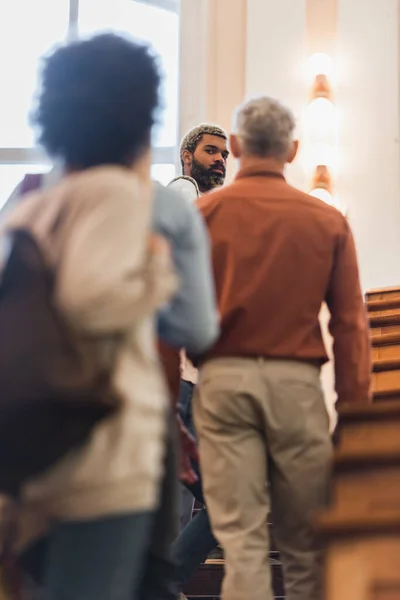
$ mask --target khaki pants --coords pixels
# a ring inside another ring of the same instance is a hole
[[[194,400],[194,413],[199,445],[204,492],[214,533],[225,550],[226,574],[223,585],[223,600],[272,600],[267,519],[271,511],[274,537],[282,559],[287,600],[322,600],[321,569],[321,547],[311,525],[312,514],[327,503],[332,453],[328,416],[320,384],[319,369],[308,364],[290,361],[265,361],[261,359],[214,359],[203,367]]]

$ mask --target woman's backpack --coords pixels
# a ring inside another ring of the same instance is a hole
[[[46,470],[67,453],[85,442],[97,422],[117,409],[121,400],[111,386],[111,369],[103,369],[98,361],[96,340],[86,339],[71,328],[55,304],[54,297],[55,273],[47,265],[39,245],[27,230],[13,231],[10,238],[10,251],[1,276],[0,289],[0,491],[17,495],[22,483]]]

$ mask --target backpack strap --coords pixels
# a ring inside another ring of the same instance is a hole
[[[20,195],[24,195],[30,192],[38,190],[42,186],[43,174],[26,174],[20,185]]]
[[[197,183],[195,179],[189,176],[182,175],[173,179],[169,184],[170,185],[177,181],[182,180],[186,180],[192,183],[196,189],[197,197],[200,197],[200,191]]]

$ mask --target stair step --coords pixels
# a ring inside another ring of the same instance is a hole
[[[371,420],[375,421],[379,419],[386,419],[389,417],[400,417],[400,401],[388,401],[377,404],[373,403],[365,404],[367,403],[356,403],[337,407],[341,423],[351,422],[356,420],[358,422],[362,420],[367,421]],[[400,388],[399,391],[399,399],[400,397]]]
[[[391,357],[393,358],[378,358],[373,361],[373,372],[378,373],[390,371],[400,371],[400,358]]]
[[[374,372],[372,376],[372,388],[374,392],[374,398],[378,398],[379,395],[388,397],[392,397],[393,393],[397,392],[400,387],[400,370],[396,369],[397,370],[391,370],[378,372]]]
[[[370,326],[371,336],[371,341],[375,337],[379,335],[384,335],[397,333],[398,335],[400,332],[400,325],[387,325],[389,326],[379,327],[374,327]]]
[[[400,386],[394,386],[387,389],[376,390],[376,388],[373,393],[373,399],[374,403],[379,403],[391,401],[396,402],[400,401]]]
[[[392,346],[400,345],[400,330],[399,332],[379,333],[371,336],[371,343],[373,348]]]
[[[370,464],[367,469],[354,469],[347,471],[336,472],[331,493],[336,511],[357,514],[366,514],[371,515],[400,509],[400,464],[392,465],[376,465]]]
[[[393,534],[400,534],[400,508],[380,514],[369,515],[340,512],[332,508],[317,517],[315,521],[316,527],[321,534],[327,537],[347,537],[371,535],[386,536],[384,535],[393,536]]]
[[[400,309],[400,294],[398,297],[390,298],[367,300],[366,305],[367,310],[370,314],[376,311],[383,311],[393,309]]]
[[[400,437],[399,433],[400,425],[400,401],[391,402],[382,401],[368,405],[356,405],[339,408],[338,446],[336,451],[345,452],[360,452],[363,448],[368,447],[373,451],[377,448],[382,448],[388,451],[400,451]]]
[[[368,446],[349,450],[345,450],[339,447],[334,456],[334,468],[337,473],[356,470],[367,469],[373,469],[377,467],[394,466],[398,467],[400,477],[400,449],[386,448],[382,446],[373,449]]]
[[[400,326],[400,313],[390,314],[376,314],[372,313],[369,317],[370,328],[394,326]]]
[[[225,561],[221,560],[217,561],[208,561],[199,568],[193,577],[184,588],[184,593],[187,597],[198,598],[217,598],[220,596],[222,580],[224,575],[224,567]],[[285,594],[284,595],[283,577],[280,563],[272,562],[271,564],[272,584],[275,600],[279,598],[284,598]]]
[[[365,294],[365,298],[367,302],[371,300],[376,300],[390,298],[400,298],[400,286],[394,286],[394,287],[375,289],[370,291]]]

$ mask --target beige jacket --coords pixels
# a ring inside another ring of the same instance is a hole
[[[95,169],[70,176],[50,191],[36,193],[18,206],[6,223],[6,228],[28,227],[41,245],[50,264],[57,265],[56,301],[70,320],[83,331],[108,334],[118,328],[126,333],[126,340],[118,347],[114,384],[124,400],[122,409],[115,415],[96,426],[88,443],[80,450],[73,452],[38,479],[27,483],[22,493],[20,529],[20,545],[45,531],[51,519],[69,520],[94,518],[123,512],[149,510],[156,506],[163,457],[165,433],[165,415],[168,404],[166,391],[156,351],[153,315],[175,290],[177,283],[168,255],[149,254],[147,246],[152,214],[151,183],[144,185],[132,172],[115,167]],[[62,212],[62,224],[57,236],[50,236],[51,225]],[[106,341],[99,345],[99,356],[106,355],[107,345]]]

